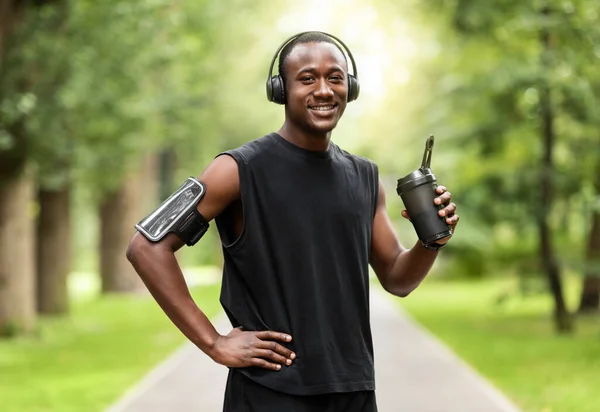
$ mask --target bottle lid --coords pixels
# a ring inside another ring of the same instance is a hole
[[[436,180],[435,176],[430,169],[426,168],[419,168],[406,176],[402,178],[397,180],[397,193],[400,197],[404,193],[416,187],[426,183],[430,183]]]

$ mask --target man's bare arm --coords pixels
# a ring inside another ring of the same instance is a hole
[[[176,326],[184,333],[186,337],[207,354],[210,353],[219,335],[207,318],[193,301],[174,253],[185,244],[175,234],[170,233],[159,242],[154,243],[149,241],[138,232],[134,236],[127,250],[127,257],[157,302]],[[231,203],[239,197],[239,179],[236,161],[228,156],[220,156],[213,161],[200,176],[200,180],[206,185],[206,193],[197,207],[200,212],[209,222]]]
[[[290,364],[295,355],[276,341],[290,341],[291,337],[283,333],[268,331],[253,333],[234,329],[228,336],[221,336],[206,316],[195,303],[191,296],[175,254],[184,244],[175,234],[169,234],[159,242],[154,243],[149,241],[140,233],[136,233],[128,247],[126,255],[150,292],[165,313],[190,341],[217,362],[232,367],[257,366],[275,370],[280,369],[280,364]],[[216,158],[202,173],[199,178],[206,186],[206,193],[197,206],[198,211],[210,222],[241,195],[237,162],[232,157],[224,155]]]

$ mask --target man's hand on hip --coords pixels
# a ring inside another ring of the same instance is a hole
[[[284,333],[271,331],[244,331],[240,328],[235,328],[228,335],[219,337],[216,341],[213,348],[211,356],[214,361],[225,366],[239,368],[243,367],[256,366],[271,370],[280,370],[282,365],[289,366],[297,355],[276,341],[290,342],[292,339],[290,335]]]

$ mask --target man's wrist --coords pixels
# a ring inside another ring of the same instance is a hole
[[[446,246],[446,243],[441,244],[439,243],[433,242],[428,244],[421,242],[421,244],[425,249],[436,252]]]
[[[218,359],[220,356],[219,349],[220,349],[218,345],[220,340],[223,336],[219,334],[217,334],[211,341],[206,349],[205,353],[214,361],[218,363],[220,363]]]

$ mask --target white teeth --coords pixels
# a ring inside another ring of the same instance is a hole
[[[314,106],[316,107],[311,107],[312,110],[325,111],[333,109],[334,106]]]

